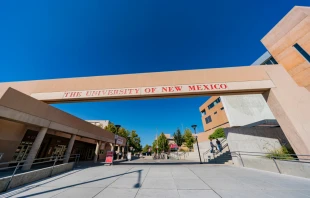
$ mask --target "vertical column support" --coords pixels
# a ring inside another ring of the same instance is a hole
[[[118,145],[117,154],[117,159],[120,159],[120,155],[119,154],[121,149],[119,148],[122,146]]]
[[[122,150],[122,159],[126,158],[125,157],[125,147],[123,145]]]
[[[94,158],[94,162],[96,163],[98,159],[99,151],[101,145],[101,141],[97,141],[95,152]]]
[[[30,151],[24,164],[22,168],[23,171],[28,170],[30,169],[37,154],[43,140],[48,129],[49,128],[42,127],[44,128],[41,128],[34,142]]]
[[[68,163],[70,158],[71,153],[75,140],[76,136],[75,134],[71,136],[68,146],[66,150],[66,151],[63,163]]]
[[[115,145],[112,143],[110,143],[111,149],[111,151],[114,151]]]
[[[303,87],[299,87],[289,74],[287,72],[283,66],[279,65],[274,65],[276,66],[268,67],[269,66],[264,67],[266,71],[276,87],[271,88],[268,94],[265,94],[266,99],[271,111],[277,120],[290,144],[293,148],[296,154],[302,155],[310,153],[310,146],[309,142],[310,138],[310,102],[310,93],[307,89]]]

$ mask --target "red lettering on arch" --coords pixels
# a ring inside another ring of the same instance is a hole
[[[196,89],[196,87],[194,86],[190,86],[192,85],[188,86],[189,87],[189,91],[195,91]]]
[[[203,85],[203,86],[205,90],[209,90],[209,89],[208,85]]]
[[[168,92],[168,88],[166,87],[162,87],[162,92]]]
[[[227,89],[227,85],[225,84],[222,84],[221,83],[220,88],[224,89]]]
[[[175,86],[175,90],[177,91],[181,91],[182,90],[182,86]]]

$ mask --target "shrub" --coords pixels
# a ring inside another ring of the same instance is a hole
[[[291,154],[293,153],[289,151],[292,150],[287,148],[288,147],[283,146],[279,149],[277,149],[270,152],[270,154],[267,154],[266,157],[269,158],[282,159],[286,160],[290,160],[294,159],[294,157],[287,154]]]
[[[210,136],[209,134],[209,139],[226,138],[224,137],[226,137],[224,131],[224,129],[222,128],[220,128],[216,129]]]

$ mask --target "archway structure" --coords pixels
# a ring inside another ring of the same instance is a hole
[[[273,66],[257,66],[237,67],[214,69],[192,70],[164,72],[133,74],[105,76],[45,80],[5,83],[0,84],[0,97],[10,87],[41,101],[48,103],[59,103],[101,100],[99,101],[114,100],[124,100],[150,98],[184,97],[188,96],[209,95],[249,94],[254,93],[259,93],[263,94],[270,108],[291,144],[297,154],[310,154],[310,92],[303,87],[299,87],[287,72],[280,64]]]

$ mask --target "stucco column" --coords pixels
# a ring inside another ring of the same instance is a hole
[[[37,135],[35,140],[32,145],[31,149],[28,155],[23,167],[22,166],[22,170],[28,170],[30,169],[35,158],[43,140],[48,129],[49,128],[41,128]]]
[[[272,88],[265,96],[270,109],[274,115],[281,127],[284,133],[294,150],[296,154],[310,154],[310,101],[310,92],[303,87],[299,87],[283,67],[280,65],[278,66],[265,67],[265,69],[272,80],[276,87]]]
[[[115,144],[110,143],[111,149],[111,151],[114,151],[115,146],[113,145]]]
[[[96,163],[98,159],[99,151],[101,145],[101,141],[97,141],[96,146],[94,158],[94,162]]]
[[[120,145],[118,145],[117,154],[117,159],[120,159],[119,152],[120,154]]]
[[[70,158],[71,153],[75,140],[76,136],[75,134],[71,136],[68,146],[66,150],[65,157],[64,156],[64,161],[62,162],[67,163],[68,163]]]
[[[124,159],[125,155],[124,151],[125,153],[125,147],[123,145],[122,150],[122,159]]]

